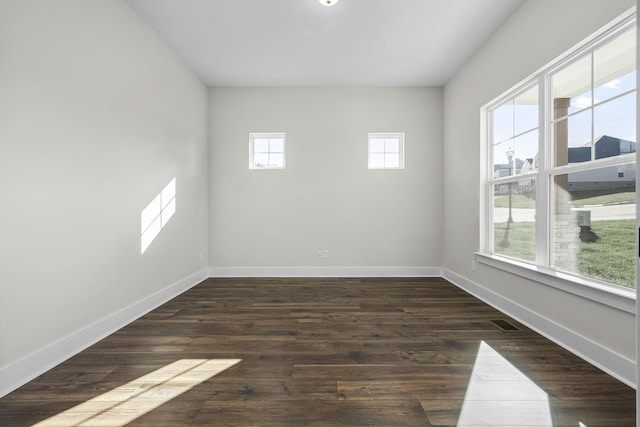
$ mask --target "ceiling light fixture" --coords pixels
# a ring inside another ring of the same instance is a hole
[[[332,6],[338,3],[340,1],[338,0],[318,0],[322,5],[327,6]]]

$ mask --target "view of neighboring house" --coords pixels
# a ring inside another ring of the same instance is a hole
[[[533,165],[534,159],[529,159],[523,160],[517,158],[513,160],[513,165],[507,163],[494,165],[494,178],[500,178],[516,174],[521,174],[526,172],[532,169]]]
[[[608,167],[582,172],[576,172],[569,174],[569,191],[600,190],[605,190],[629,188],[635,188],[636,174],[636,168],[635,164]],[[568,147],[568,163],[579,163],[591,160],[592,150],[595,160],[627,154],[636,152],[636,142],[604,135],[597,139],[593,148],[588,144],[582,147]],[[533,159],[514,159],[513,163],[495,164],[494,169],[494,177],[498,178],[516,174],[523,174],[534,168],[537,162],[537,156]],[[497,193],[506,193],[509,189],[505,185],[497,189]],[[523,191],[520,184],[518,191]]]
[[[583,172],[577,172],[569,174],[569,191],[596,190],[607,190],[629,188],[635,188],[636,174],[636,167],[634,163],[629,165],[624,165],[607,167]],[[604,158],[617,156],[636,152],[636,142],[626,140],[605,135],[596,140],[594,147],[594,154],[595,160]],[[577,163],[591,160],[591,152],[592,150],[590,146],[582,147],[569,147],[568,154],[569,163]]]

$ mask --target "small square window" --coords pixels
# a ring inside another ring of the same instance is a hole
[[[249,169],[285,169],[285,133],[250,133],[250,156]]]
[[[369,169],[404,169],[404,133],[369,133],[368,164]]]

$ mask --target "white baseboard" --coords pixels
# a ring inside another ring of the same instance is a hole
[[[100,320],[7,366],[0,367],[0,397],[4,396],[67,359],[83,350],[201,282],[208,277],[443,277],[452,283],[558,344],[628,385],[636,388],[636,361],[630,360],[583,337],[473,282],[468,279],[442,267],[230,267],[213,267],[196,273],[146,298]]]
[[[227,277],[343,277],[442,277],[442,267],[209,267],[209,277],[214,277],[218,278]]]
[[[455,285],[537,332],[576,355],[631,387],[636,388],[636,362],[631,360],[595,343],[587,338],[575,333],[552,321],[529,310],[447,269],[443,269],[443,277]]]
[[[170,300],[208,278],[208,270],[204,269],[165,288],[86,327],[15,362],[0,368],[0,397],[4,396],[76,354]]]

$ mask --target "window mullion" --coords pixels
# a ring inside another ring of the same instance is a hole
[[[488,143],[486,146],[486,151],[487,161],[485,165],[486,169],[487,185],[486,189],[485,216],[486,214],[485,229],[486,242],[484,250],[488,253],[494,253],[494,219],[493,215],[494,187],[494,148],[493,150],[494,145],[493,110],[491,110],[487,116],[487,130],[486,135]]]
[[[591,80],[590,84],[591,90],[591,159],[592,161],[596,159],[595,146],[595,90],[595,55],[593,50],[590,54],[591,64]]]
[[[549,225],[550,215],[549,211],[550,201],[550,183],[549,166],[551,163],[551,154],[547,142],[552,140],[551,111],[550,105],[552,97],[547,75],[542,75],[538,80],[538,86],[539,94],[538,98],[539,116],[538,153],[538,173],[536,191],[536,264],[541,266],[548,267],[550,263],[550,229]]]

